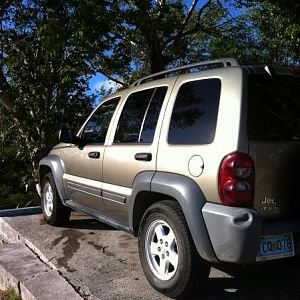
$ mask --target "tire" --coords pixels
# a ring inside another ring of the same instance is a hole
[[[146,211],[142,220],[139,230],[139,240],[138,245],[141,264],[146,277],[151,285],[160,292],[171,298],[184,297],[203,286],[207,279],[210,271],[210,264],[202,259],[199,255],[194,245],[184,216],[179,204],[177,202],[169,200],[165,200],[154,204]]]
[[[47,223],[54,226],[60,226],[65,224],[69,220],[71,209],[63,205],[60,198],[58,193],[56,187],[52,173],[48,173],[44,178],[42,184],[42,193],[41,204],[44,218]]]

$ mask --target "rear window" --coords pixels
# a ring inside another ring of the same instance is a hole
[[[299,140],[300,136],[300,77],[292,76],[282,76],[278,75],[272,77],[266,74],[266,75],[249,75],[248,92],[248,135],[249,139],[258,140],[265,140],[269,141],[278,140]]]

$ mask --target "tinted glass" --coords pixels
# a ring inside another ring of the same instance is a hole
[[[273,76],[273,78],[268,75],[249,75],[248,92],[248,136],[250,139],[263,140],[299,140],[300,136],[300,77],[286,76]]]
[[[89,120],[84,128],[82,136],[82,140],[86,143],[95,143],[104,144],[108,128],[113,114],[120,99],[121,98],[115,98],[105,103],[99,107]]]
[[[206,79],[186,83],[181,86],[178,93],[173,110],[171,120],[169,131],[168,142],[171,144],[207,144],[213,141],[215,134],[216,125],[221,87],[221,81],[218,79]]]
[[[115,136],[114,143],[151,143],[153,139],[154,134],[158,117],[165,93],[167,88],[155,88],[133,93],[129,96],[124,106],[119,122],[117,130]]]
[[[156,90],[151,100],[143,126],[143,127],[140,138],[140,142],[143,143],[152,143],[156,127],[157,122],[161,108],[162,104],[164,100],[167,89],[167,87],[159,87],[161,88],[156,88]]]

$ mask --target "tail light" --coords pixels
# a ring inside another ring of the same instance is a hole
[[[226,205],[233,206],[247,206],[245,207],[253,206],[254,196],[254,184],[255,176],[254,163],[251,157],[247,154],[239,152],[235,152],[226,156],[223,160],[220,167],[219,174],[219,192],[222,203]]]

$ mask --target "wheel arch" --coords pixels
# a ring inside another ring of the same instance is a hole
[[[177,201],[169,195],[151,191],[140,191],[136,196],[132,214],[132,230],[131,230],[136,237],[138,236],[138,232],[140,223],[141,222],[145,212],[151,205],[160,201],[166,200],[170,200]]]
[[[153,204],[159,201],[166,200],[173,200],[179,203],[185,217],[195,245],[201,257],[209,261],[218,261],[213,250],[209,237],[202,213],[202,208],[206,202],[206,199],[198,185],[191,179],[185,176],[181,175],[163,172],[142,172],[136,178],[133,187],[133,192],[129,206],[129,226],[134,235],[137,236],[139,225],[146,210]]]
[[[42,184],[43,179],[47,173],[51,172],[53,176],[56,187],[61,200],[63,201],[68,200],[68,196],[65,190],[63,183],[63,179],[64,169],[61,161],[59,157],[55,155],[48,155],[48,156],[42,159],[39,163],[39,182],[41,186]]]

